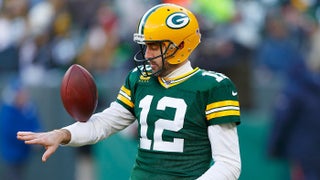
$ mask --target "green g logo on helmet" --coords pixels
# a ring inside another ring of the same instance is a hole
[[[167,26],[173,29],[179,29],[185,27],[190,21],[189,17],[184,13],[180,12],[176,12],[178,13],[174,13],[167,17],[166,22]]]

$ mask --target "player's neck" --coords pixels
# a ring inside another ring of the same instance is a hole
[[[188,72],[193,70],[192,66],[191,65],[190,61],[187,60],[186,63],[185,63],[181,66],[176,69],[164,77],[166,79],[172,79],[176,77],[184,74]]]

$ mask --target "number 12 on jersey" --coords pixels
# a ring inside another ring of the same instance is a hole
[[[153,134],[153,148],[152,145],[152,140],[148,139],[147,134],[148,129],[147,118],[150,111],[154,111],[150,107],[153,99],[153,95],[147,95],[140,101],[139,106],[142,110],[140,116],[140,127],[141,125],[140,134],[141,138],[140,139],[140,148],[150,150],[162,151],[167,152],[183,152],[184,143],[184,139],[178,138],[173,138],[173,142],[163,141],[162,137],[164,130],[176,132],[182,129],[184,124],[184,119],[186,112],[187,108],[187,104],[183,99],[168,97],[165,96],[158,101],[156,110],[160,110],[165,111],[167,107],[174,108],[176,109],[174,119],[163,119],[161,118],[155,121],[155,126]]]

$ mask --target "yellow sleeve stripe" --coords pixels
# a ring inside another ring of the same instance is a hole
[[[205,117],[207,117],[207,120],[211,120],[211,119],[220,117],[229,116],[240,116],[240,111],[238,110],[228,110],[226,111],[216,112],[209,114]]]
[[[131,91],[124,86],[122,86],[120,90],[127,94],[127,95],[131,97]]]
[[[226,101],[221,101],[212,103],[208,105],[207,104],[206,111],[216,108],[227,106],[235,106],[239,107],[239,103],[238,101],[230,100],[224,100]]]
[[[134,106],[133,102],[121,94],[119,93],[117,97],[117,99],[129,106],[131,108],[135,107]]]
[[[206,116],[207,120],[212,120],[210,119],[217,118],[227,116],[240,116],[240,110],[239,103],[238,101],[230,100],[224,100],[226,101],[221,101],[212,103],[206,106]]]

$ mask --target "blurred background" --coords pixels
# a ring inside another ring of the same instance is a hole
[[[103,110],[114,100],[129,70],[134,67],[132,58],[138,47],[132,40],[136,25],[140,17],[153,5],[164,2],[173,2],[191,9],[198,18],[202,35],[202,42],[190,58],[194,66],[223,73],[230,77],[238,88],[241,107],[241,124],[238,128],[242,161],[242,169],[241,180],[257,179],[262,180],[310,179],[303,170],[303,157],[296,159],[296,155],[289,150],[307,147],[320,153],[320,147],[311,145],[320,144],[318,138],[306,145],[298,142],[292,136],[292,126],[300,128],[301,132],[295,137],[303,137],[302,142],[313,137],[318,137],[319,116],[311,114],[320,110],[320,55],[320,33],[319,29],[320,11],[319,1],[313,0],[152,0],[0,0],[0,90],[2,94],[1,105],[5,104],[8,94],[8,86],[13,83],[13,79],[18,79],[28,91],[29,100],[36,107],[39,123],[38,130],[45,131],[59,128],[75,122],[64,110],[60,97],[60,84],[64,73],[71,64],[77,63],[88,69],[93,75],[98,86],[99,100],[97,111]],[[0,159],[0,178],[10,170],[20,170],[23,179],[70,180],[128,179],[135,156],[137,144],[135,125],[95,145],[78,148],[62,147],[45,163],[41,162],[43,147],[32,146],[31,153],[23,153],[25,156],[20,164],[11,168],[17,161],[10,161],[5,154]],[[311,154],[301,150],[296,154],[304,154],[307,159],[318,159],[320,154]],[[14,152],[1,142],[0,151]],[[11,125],[0,122],[0,128],[5,129]],[[0,141],[6,141],[6,134],[1,133]],[[301,113],[310,110],[308,119]],[[312,104],[303,110],[298,109],[307,104]],[[319,161],[311,166],[319,168]],[[296,121],[304,121],[296,126]],[[17,127],[21,129],[28,129],[28,127]],[[311,118],[313,123],[306,122]],[[308,132],[314,133],[309,137]],[[289,109],[294,105],[296,109]],[[16,124],[21,122],[11,122]]]

